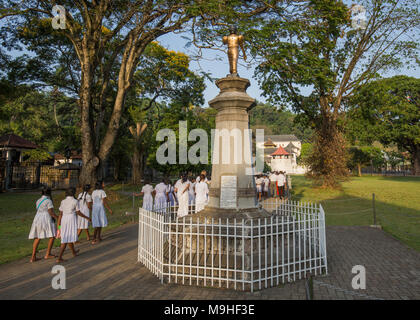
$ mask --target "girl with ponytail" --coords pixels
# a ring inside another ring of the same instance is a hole
[[[89,195],[90,185],[89,186],[88,184],[84,186],[83,191],[78,195],[77,199],[79,203],[79,206],[80,210],[85,216],[90,217],[90,211],[92,208],[92,198],[90,194]],[[82,218],[78,216],[77,218],[78,230],[78,237],[79,237],[82,231],[85,230],[88,242],[91,238],[89,232],[89,221],[86,219]]]

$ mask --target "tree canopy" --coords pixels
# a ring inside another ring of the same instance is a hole
[[[372,82],[358,89],[350,104],[348,118],[349,116],[349,129],[352,133],[352,136],[366,143],[370,143],[377,140],[386,145],[395,144],[402,150],[410,152],[414,174],[420,174],[420,79],[404,76],[394,76],[396,77],[382,79]]]

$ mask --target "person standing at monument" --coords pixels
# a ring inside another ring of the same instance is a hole
[[[205,181],[205,176],[201,174],[200,178],[201,176],[200,182],[197,182],[195,186],[196,195],[195,202],[195,211],[196,213],[202,210],[203,210],[207,203],[209,189],[208,185]]]
[[[177,217],[182,217],[188,215],[189,201],[189,194],[188,190],[189,190],[190,183],[187,178],[187,174],[183,174],[180,182],[178,183],[177,181],[177,185],[175,188],[175,192],[176,190],[179,205],[178,210]]]
[[[275,197],[276,193],[276,178],[274,170],[273,172],[271,172],[269,176],[270,190],[270,195],[271,197]]]
[[[200,174],[196,179],[196,181],[197,183],[201,181],[201,179],[203,179],[201,176],[204,176],[204,182],[206,182],[208,185],[210,182],[207,177],[207,174],[205,170],[202,170]]]
[[[103,181],[98,181],[95,185],[95,189],[92,193],[93,204],[92,209],[92,226],[94,229],[94,234],[92,244],[95,244],[102,241],[101,234],[102,228],[107,226],[107,218],[105,212],[105,207],[107,208],[110,214],[112,214],[112,211],[108,204],[107,200],[107,196],[104,190],[103,191],[104,185]]]
[[[174,192],[174,188],[171,181],[169,180],[167,180],[166,187],[167,185],[166,193],[167,191],[168,199],[168,205],[173,206],[174,206],[176,199]]]
[[[195,193],[196,193],[195,189],[196,183],[196,179],[192,177],[190,182],[189,193],[189,205],[191,208],[192,210],[192,206],[196,205],[195,204],[195,197],[196,197]]]
[[[257,192],[258,200],[260,202],[262,198],[263,184],[263,179],[261,174],[259,174],[256,176],[256,180],[255,180]]]
[[[85,216],[90,217],[90,211],[92,208],[92,198],[90,194],[89,193],[90,188],[91,188],[89,184],[86,184],[83,189],[83,193],[82,191],[78,196],[78,197],[80,212],[84,214]],[[89,226],[89,221],[83,218],[78,216],[77,218],[78,230],[78,238],[83,230],[87,231],[86,232],[87,240],[90,241]]]
[[[153,186],[149,183],[151,182],[147,180],[143,186],[140,192],[141,193],[133,193],[134,196],[143,196],[143,201],[142,208],[148,211],[152,211],[154,202],[153,200],[154,190]]]
[[[51,254],[51,250],[53,246],[55,237],[57,233],[56,230],[55,220],[59,218],[54,212],[53,207],[54,209],[50,188],[44,187],[41,192],[41,198],[37,200],[36,205],[36,209],[37,211],[32,224],[29,235],[28,239],[34,239],[33,246],[32,256],[29,262],[34,262],[38,260],[36,254],[39,243],[41,239],[49,238],[45,259],[55,258],[55,256]]]
[[[165,212],[167,207],[168,197],[167,186],[164,181],[165,179],[163,178],[160,183],[155,186],[155,210],[158,212]]]
[[[269,191],[269,187],[270,181],[268,177],[268,174],[265,174],[263,180],[263,194],[264,198],[267,198],[268,196]]]
[[[285,182],[285,177],[282,170],[279,173],[277,182],[278,184],[279,195],[280,199],[284,199],[284,195],[285,187],[284,188]]]

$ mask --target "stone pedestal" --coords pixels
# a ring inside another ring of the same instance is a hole
[[[248,111],[255,106],[255,100],[245,93],[250,84],[248,79],[236,77],[227,77],[215,81],[221,92],[209,102],[210,106],[218,111],[216,118],[216,133],[213,143],[213,151],[211,184],[209,192],[209,204],[199,216],[230,217],[239,210],[248,217],[247,211],[254,217],[259,216],[260,211],[256,210],[255,187],[251,167],[252,141],[248,134],[249,124]],[[216,134],[218,130],[220,137]]]

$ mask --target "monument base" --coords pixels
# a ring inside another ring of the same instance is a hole
[[[231,209],[223,208],[212,207],[206,206],[204,209],[195,214],[187,216],[192,218],[193,220],[198,219],[204,219],[209,222],[212,219],[221,219],[225,221],[227,219],[231,220],[235,219],[239,220],[243,219],[247,220],[252,219],[259,219],[268,218],[272,215],[264,209],[255,207],[251,208]]]

